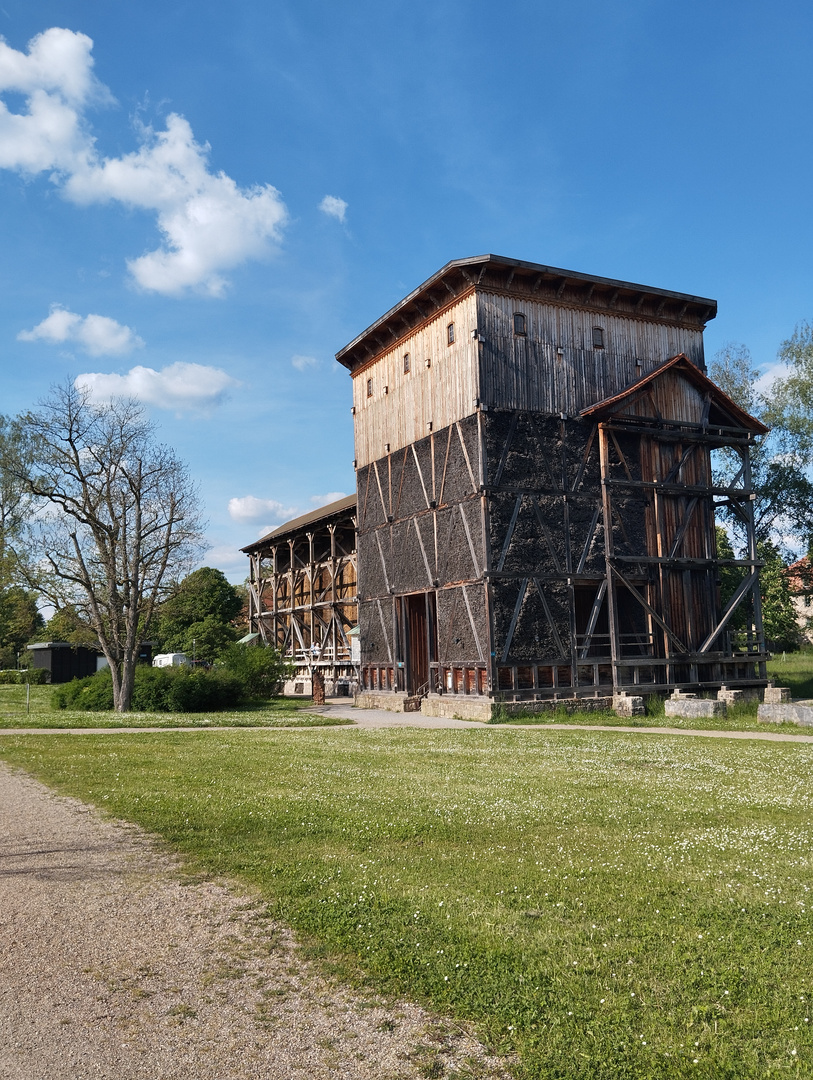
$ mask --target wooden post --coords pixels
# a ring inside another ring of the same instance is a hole
[[[750,497],[745,504],[748,558],[751,564],[750,571],[754,572],[758,560],[753,501]],[[760,590],[758,579],[752,591],[753,599],[753,619],[756,638],[756,644],[760,653],[765,653],[765,643]],[[742,452],[744,489],[751,496],[753,491],[749,448],[745,447]],[[767,678],[766,662],[762,659],[759,663],[759,678]]]
[[[325,705],[325,681],[321,669],[314,667],[312,673],[312,697],[314,705]]]
[[[602,508],[603,512],[605,547],[605,570],[607,586],[608,615],[613,688],[616,693],[620,683],[619,674],[621,655],[616,598],[616,587],[612,561],[614,556],[611,491],[609,485],[610,476],[608,455],[609,451],[607,432],[604,424],[599,424],[599,441]],[[575,687],[577,671],[573,670],[572,681]]]

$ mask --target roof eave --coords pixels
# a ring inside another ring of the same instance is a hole
[[[717,316],[717,302],[711,299],[599,276],[491,254],[484,254],[450,261],[385,313],[337,353],[335,358],[351,372],[367,361],[353,354],[369,338],[373,337],[411,305],[415,305],[426,294],[458,270],[463,276],[466,285],[458,291],[461,296],[472,288],[487,287],[481,284],[482,275],[488,267],[497,266],[508,269],[512,281],[515,271],[523,271],[538,277],[540,281],[546,276],[563,283],[583,284],[610,290],[638,293],[643,297],[649,296],[662,302],[662,306],[669,302],[681,305],[684,312],[692,305],[702,312],[701,322],[705,323]],[[476,278],[465,272],[470,267],[481,267],[481,274]],[[382,351],[381,344],[371,350],[371,356]],[[417,325],[433,317],[434,312],[419,321]],[[397,333],[392,344],[403,334]]]
[[[747,413],[685,355],[681,353],[669,359],[611,397],[587,407],[579,412],[582,417],[599,419],[612,414],[622,402],[636,393],[643,387],[657,378],[673,367],[680,367],[699,387],[712,390],[725,409],[740,422],[743,429],[758,434],[767,434],[770,429],[756,418]]]
[[[251,544],[241,548],[240,551],[249,555],[259,547],[265,545],[273,540],[278,540],[311,524],[315,524],[326,519],[346,513],[357,505],[357,496],[352,494],[286,522]]]

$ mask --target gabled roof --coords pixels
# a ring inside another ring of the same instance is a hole
[[[355,508],[357,503],[356,493],[342,498],[301,516],[284,523],[277,528],[251,544],[239,549],[245,553],[250,553],[258,547],[271,541],[280,539],[309,525],[344,513]]]
[[[708,393],[717,406],[733,420],[732,425],[757,434],[765,434],[770,430],[760,421],[746,412],[739,406],[718,386],[701,371],[686,355],[681,353],[669,359],[635,382],[614,395],[582,410],[580,415],[600,419],[617,413],[624,403],[638,395],[644,389],[669,371],[676,371],[693,384],[703,394]]]
[[[336,354],[336,359],[352,372],[377,354],[392,347],[397,340],[429,321],[451,303],[473,289],[507,292],[530,299],[686,325],[700,329],[717,314],[717,302],[711,299],[490,254],[484,254],[450,261],[393,307]]]

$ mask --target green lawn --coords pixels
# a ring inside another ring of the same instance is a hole
[[[520,1052],[519,1076],[531,1078],[761,1078],[772,1074],[813,1077],[813,926],[807,909],[813,882],[810,819],[813,802],[813,745],[493,727],[485,730],[307,730],[294,733],[243,731],[53,739],[47,736],[0,736],[0,754],[52,784],[161,835],[206,873],[227,875],[260,888],[278,916],[291,923],[338,970],[476,1022],[501,1050]]]
[[[769,677],[773,679],[777,685],[790,687],[793,698],[808,699],[813,698],[813,648],[802,652],[777,654],[768,665]]]
[[[277,698],[265,703],[255,703],[220,712],[196,713],[150,713],[134,712],[126,713],[55,710],[51,706],[52,688],[48,686],[31,686],[30,691],[30,712],[26,712],[26,686],[0,685],[0,728],[54,728],[179,727],[196,728],[217,726],[240,727],[307,727],[345,725],[353,722],[309,713],[304,708],[310,703],[299,699]]]

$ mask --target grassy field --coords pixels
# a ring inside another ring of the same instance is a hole
[[[813,927],[808,909],[813,882],[810,819],[813,802],[813,745],[493,727],[466,731],[242,731],[96,737],[0,736],[0,755],[58,787],[158,833],[206,873],[227,875],[261,889],[275,913],[303,934],[314,952],[347,978],[365,978],[378,989],[404,993],[474,1022],[501,1051],[518,1051],[524,1078],[760,1078],[770,1075],[813,1077]]]
[[[813,649],[805,651],[787,654],[783,653],[776,656],[768,664],[769,677],[773,679],[777,685],[790,687],[793,698],[808,699],[813,698]]]
[[[30,711],[26,712],[26,686],[0,685],[0,728],[61,728],[174,727],[201,728],[217,726],[238,727],[307,727],[345,725],[353,721],[323,717],[306,711],[307,703],[299,699],[277,698],[265,703],[256,703],[221,712],[195,713],[126,713],[54,710],[51,705],[52,688],[47,686],[31,686],[30,691]]]

